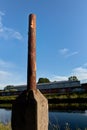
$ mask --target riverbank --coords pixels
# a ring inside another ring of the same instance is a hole
[[[44,94],[44,96],[48,99],[55,99],[53,98],[58,99],[72,99],[83,98],[87,98],[87,92],[83,92],[77,93],[73,92],[75,93],[68,93],[58,94],[60,93],[56,94],[58,93],[50,94]]]
[[[10,122],[7,124],[0,123],[0,130],[12,130],[11,127],[11,123]],[[57,124],[58,125],[52,124],[50,121],[49,124],[49,128],[50,126],[52,130],[59,130],[60,128],[61,127]],[[71,130],[70,125],[67,121],[65,124],[65,130]],[[74,130],[83,130],[81,129],[79,127]],[[87,130],[87,128],[83,129],[86,130]]]
[[[75,110],[83,110],[87,109],[87,93],[69,93],[65,94],[45,94],[44,96],[48,99],[49,107],[50,110],[54,109],[57,110],[70,110],[68,109]],[[12,106],[12,104],[15,100],[18,95],[13,96],[15,95],[11,96],[0,96],[0,107],[3,108],[9,108],[9,110]]]
[[[72,99],[83,98],[87,98],[87,92],[83,92],[77,93],[73,92],[75,93],[67,93],[59,94],[61,93],[56,94],[58,93],[54,93],[50,94],[52,93],[48,94],[42,94],[48,99],[55,99],[53,98],[58,99]],[[0,96],[0,100],[6,101],[6,100],[10,101],[8,100],[15,100],[18,95],[13,95],[9,96],[11,95],[7,96],[3,95],[5,96]]]

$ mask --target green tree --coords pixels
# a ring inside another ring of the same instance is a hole
[[[78,81],[78,78],[75,76],[71,76],[67,79],[70,81]]]
[[[38,82],[36,83],[49,83],[51,81],[47,78],[39,78]]]
[[[14,89],[14,86],[12,85],[7,85],[4,89],[5,91],[8,90]]]

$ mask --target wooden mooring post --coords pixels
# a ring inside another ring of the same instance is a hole
[[[17,98],[13,104],[12,109],[12,115],[11,122],[12,130],[48,130],[48,102],[46,98],[43,95],[36,87],[36,16],[34,14],[30,14],[29,17],[29,24],[28,41],[28,60],[27,77],[27,90],[25,91],[20,95]]]

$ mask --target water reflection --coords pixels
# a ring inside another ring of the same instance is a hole
[[[77,111],[72,112],[68,111],[70,112],[50,112],[49,115],[50,120],[51,124],[50,122],[51,125],[49,127],[50,130],[53,130],[52,125],[52,123],[55,127],[57,125],[58,126],[58,130],[65,130],[66,128],[67,127],[73,130],[75,130],[79,128],[79,129],[84,130],[87,128],[87,112],[86,114],[87,111],[79,111],[75,112]]]
[[[0,110],[0,122],[4,123],[5,124],[6,124],[11,121],[11,110],[1,109]]]
[[[84,130],[87,128],[87,110],[85,111],[67,111],[69,112],[64,111],[60,112],[61,111],[50,111],[49,114],[49,130],[65,130],[70,128],[70,130],[75,130],[79,128],[79,129]],[[1,109],[0,110],[0,122],[3,122],[5,124],[11,121],[11,110]]]
[[[87,110],[85,110],[85,114],[87,117]]]

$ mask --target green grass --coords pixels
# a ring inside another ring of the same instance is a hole
[[[0,123],[0,130],[12,130],[11,127],[11,123],[6,124]],[[61,130],[60,125],[59,127],[59,123],[58,125],[56,124],[52,124],[50,121],[49,124],[51,126],[52,130]],[[70,126],[68,122],[66,122],[65,125],[65,130],[71,130]],[[81,128],[77,127],[79,128],[74,129],[77,130],[81,130]],[[83,129],[86,130],[87,130],[87,128]]]
[[[44,96],[48,99],[56,98],[57,99],[70,99],[83,98],[87,98],[87,93],[74,93],[68,94],[69,93],[65,94],[44,94]],[[77,107],[80,108],[78,107],[83,108],[87,107],[87,103],[82,104],[84,103],[74,103],[70,104],[64,103],[60,103],[58,104],[49,104],[49,108],[53,108],[54,109],[59,107],[63,107],[64,108],[69,107],[69,106],[73,108],[75,106],[76,109]],[[17,96],[0,96],[0,100],[7,101],[11,100],[15,100]],[[12,104],[8,103],[10,104],[8,104],[2,103],[4,104],[0,104],[0,107],[6,107],[11,108],[12,106]]]
[[[44,94],[44,96],[48,99],[56,98],[61,99],[63,99],[72,98],[70,99],[75,98],[87,98],[87,93],[73,93],[69,94],[67,93],[63,94],[59,94],[53,93],[55,94]],[[0,96],[0,100],[15,100],[17,96]]]
[[[49,124],[51,126],[52,130],[61,130],[60,125],[58,124],[52,124],[50,121]],[[64,130],[72,130],[69,123],[67,122],[66,121],[64,128]],[[84,130],[80,128],[78,126],[77,128],[74,129],[76,130]],[[85,128],[83,129],[85,130],[87,130],[87,128]]]
[[[0,104],[0,108],[8,108],[8,109],[12,108],[12,104]]]
[[[17,96],[0,96],[0,100],[15,100]]]
[[[0,130],[12,130],[11,127],[11,123],[6,124],[0,123]]]
[[[63,94],[44,94],[44,96],[48,99],[56,98],[61,99],[63,99],[72,98],[70,99],[75,98],[87,98],[87,93],[72,93],[70,94],[67,93]]]

